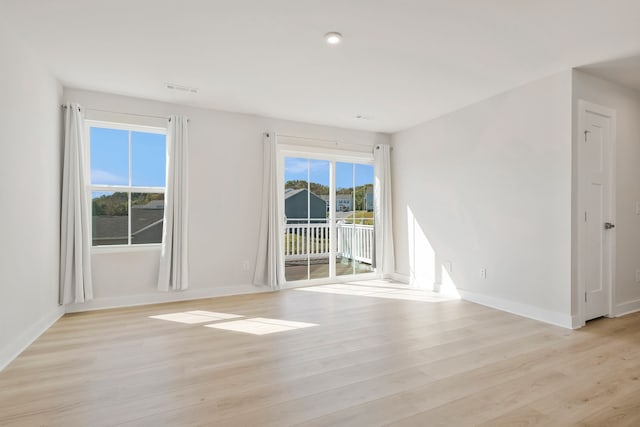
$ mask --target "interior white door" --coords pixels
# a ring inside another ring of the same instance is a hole
[[[582,111],[582,146],[580,150],[583,218],[584,222],[582,229],[582,278],[584,285],[584,307],[585,321],[610,314],[610,296],[612,260],[612,242],[615,224],[612,217],[611,180],[611,171],[612,147],[611,134],[612,118],[586,107]]]

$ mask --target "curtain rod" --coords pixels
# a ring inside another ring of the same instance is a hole
[[[112,111],[99,109],[85,108],[86,111],[100,112],[105,113],[113,114],[117,114],[133,116],[150,118],[154,118],[167,120],[171,121],[171,118],[167,116],[160,116],[148,115],[132,113]],[[69,106],[65,105],[62,105],[63,108],[67,108]],[[187,119],[188,122],[190,122],[190,119]]]

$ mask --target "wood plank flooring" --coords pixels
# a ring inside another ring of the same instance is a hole
[[[292,290],[65,315],[0,374],[0,426],[362,426],[394,425],[403,426],[503,426],[523,425],[640,426],[640,314],[590,322],[587,327],[574,332],[462,301],[430,298],[397,289],[385,289],[393,298],[351,287],[335,287],[327,292]],[[204,327],[209,324],[230,322],[234,319],[188,324],[150,318],[151,316],[196,310],[240,315],[240,320],[261,318],[310,323],[318,326],[261,335]]]

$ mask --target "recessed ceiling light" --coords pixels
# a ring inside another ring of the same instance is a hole
[[[342,36],[340,33],[336,32],[327,32],[324,37],[326,42],[331,45],[335,45],[339,44],[342,40]]]

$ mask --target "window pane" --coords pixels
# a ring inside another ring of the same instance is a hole
[[[90,130],[91,183],[95,185],[128,185],[129,181],[129,138],[128,131],[122,130],[93,127]]]
[[[328,212],[330,167],[330,161],[302,158],[296,158],[286,157],[285,162],[285,214],[286,218],[284,255],[285,261],[285,277],[287,281],[293,281],[329,277],[330,236],[327,216]]]
[[[375,242],[374,233],[373,190],[374,182],[374,170],[373,165],[355,164],[355,199],[356,209],[354,213],[354,229],[355,233],[353,243],[354,251],[354,271],[356,274],[370,272],[374,271],[373,267],[374,249]]]
[[[132,231],[131,240],[132,244],[137,244],[162,243],[162,236],[164,209],[164,194],[160,193],[132,193],[131,196],[131,225]]]
[[[373,271],[374,246],[373,189],[374,177],[373,166],[364,164],[346,163],[336,163],[336,196],[338,212],[336,214],[337,262],[336,275],[348,275],[364,273]]]
[[[165,177],[166,173],[166,135],[140,132],[132,132],[132,186],[164,187],[166,181]]]
[[[93,192],[92,195],[92,242],[94,246],[103,245],[117,245],[128,244],[128,194],[124,192]]]

